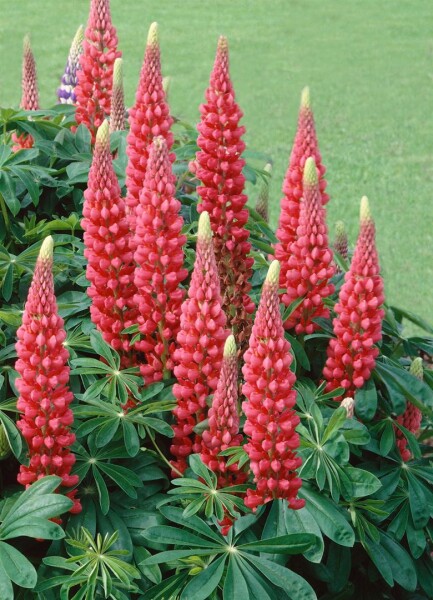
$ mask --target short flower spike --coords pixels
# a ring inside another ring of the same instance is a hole
[[[126,129],[125,128],[125,121],[126,123],[125,114],[124,90],[123,81],[123,62],[122,58],[117,58],[114,63],[113,78],[113,86],[112,101],[110,123],[110,131],[112,132]]]
[[[283,185],[283,197],[281,201],[281,208],[278,226],[276,234],[278,241],[275,247],[275,258],[281,262],[280,284],[283,289],[287,287],[287,272],[290,268],[290,258],[292,254],[292,244],[296,241],[300,215],[301,200],[304,196],[303,174],[306,161],[310,157],[314,158],[317,170],[319,195],[321,204],[326,204],[330,197],[325,193],[326,183],[324,176],[326,170],[322,162],[317,140],[309,88],[307,87],[302,91],[297,130],[288,166]]]
[[[61,82],[57,92],[59,103],[66,104],[71,104],[75,105],[76,99],[75,89],[78,83],[78,79],[77,72],[80,67],[80,57],[83,51],[84,29],[82,25],[80,25],[75,35],[71,45],[64,73],[61,79]]]
[[[199,219],[195,261],[187,298],[182,304],[181,311],[180,329],[177,335],[177,348],[174,352],[173,359],[175,365],[174,372],[177,382],[173,387],[173,393],[177,402],[174,412],[176,422],[173,428],[174,436],[170,452],[177,458],[172,464],[182,472],[187,468],[187,456],[201,451],[201,438],[193,432],[193,428],[207,417],[207,397],[216,391],[223,357],[224,343],[228,334],[226,327],[226,317],[222,309],[222,302],[219,278],[214,253],[211,227],[208,212],[203,212]]]
[[[285,288],[281,298],[284,305],[288,306],[297,300],[302,298],[301,302],[293,311],[285,323],[285,329],[293,329],[298,334],[310,334],[320,328],[315,319],[329,317],[329,310],[323,301],[334,292],[334,286],[330,281],[335,273],[335,267],[333,261],[333,255],[328,244],[328,235],[325,217],[325,211],[321,199],[316,165],[313,157],[309,157],[305,163],[303,178],[303,189],[304,197],[300,206],[299,223],[296,234],[296,239],[291,246],[291,255],[285,266]]]
[[[255,208],[258,214],[263,218],[266,223],[269,219],[269,212],[268,208],[269,202],[269,185],[270,179],[272,172],[272,167],[271,163],[267,163],[264,168],[264,171],[269,174],[268,180],[262,181],[260,185],[260,190],[256,202]]]
[[[367,198],[362,197],[360,214],[360,231],[351,265],[339,294],[339,299],[334,309],[337,315],[333,322],[335,338],[331,339],[327,351],[327,358],[323,372],[327,383],[326,390],[331,391],[341,386],[345,389],[344,396],[354,397],[355,392],[370,378],[379,351],[375,344],[381,340],[384,311],[381,307],[384,301],[383,285],[375,242],[375,228]]]
[[[70,474],[76,458],[69,448],[75,442],[75,435],[70,431],[74,418],[69,406],[73,397],[68,385],[69,377],[69,368],[67,364],[69,354],[63,343],[66,337],[62,319],[58,313],[52,272],[53,260],[53,240],[50,235],[44,240],[39,253],[34,274],[24,310],[22,323],[17,332],[16,350],[18,358],[15,367],[21,377],[16,380],[19,397],[17,403],[17,408],[21,415],[17,425],[28,445],[29,466],[21,465],[17,480],[26,487],[45,475],[56,475],[62,478],[62,487],[68,488],[77,486],[79,476]],[[66,493],[75,502],[70,512],[77,513],[81,511],[80,501],[75,498],[76,490]]]
[[[39,98],[37,78],[36,65],[30,42],[30,37],[25,35],[23,45],[22,80],[22,94],[20,107],[28,111],[39,109]],[[29,134],[25,132],[21,134],[12,133],[12,140],[15,144],[11,149],[15,152],[21,149],[28,149],[33,147],[33,137]]]
[[[293,409],[296,401],[296,392],[293,387],[296,379],[295,375],[290,369],[292,358],[290,351],[290,344],[284,335],[284,329],[280,313],[278,293],[279,287],[280,265],[275,259],[271,264],[264,284],[249,343],[249,347],[244,356],[245,363],[242,369],[245,381],[242,391],[246,399],[242,405],[246,418],[244,429],[248,443],[243,447],[249,456],[256,489],[248,489],[245,504],[254,511],[260,506],[274,499],[286,499],[290,508],[297,509],[304,506],[304,501],[296,498],[302,483],[296,472],[303,462],[295,455],[300,442],[295,429],[300,420]]]
[[[417,407],[408,400],[407,399],[406,409],[403,414],[397,417],[397,422],[415,435],[419,434],[422,418],[422,414],[418,407]],[[412,454],[408,447],[408,442],[403,432],[399,429],[395,428],[397,440],[397,445],[402,459],[406,462],[412,458]],[[409,371],[415,378],[422,380],[423,378],[423,363],[422,358],[418,357],[411,362]]]

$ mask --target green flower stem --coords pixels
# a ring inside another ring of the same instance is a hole
[[[0,194],[0,204],[1,210],[7,231],[9,231],[10,227],[10,222],[6,205],[3,197],[1,193]]]
[[[155,441],[153,436],[150,432],[148,428],[145,425],[145,429],[148,436],[157,453],[160,457],[167,465],[171,470],[175,472],[181,477],[183,477],[183,474],[175,467],[170,463],[161,451]]]

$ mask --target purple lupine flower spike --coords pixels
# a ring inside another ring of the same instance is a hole
[[[76,104],[75,88],[78,82],[77,72],[80,67],[80,63],[79,59],[83,49],[84,29],[82,25],[80,25],[75,35],[71,45],[64,73],[62,77],[60,86],[57,90],[57,94],[59,103],[66,104]]]

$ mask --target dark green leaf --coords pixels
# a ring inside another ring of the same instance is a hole
[[[275,563],[269,561],[263,558],[255,557],[251,555],[244,555],[244,557],[253,564],[275,585],[283,589],[291,600],[317,600],[317,597],[313,589],[306,580],[292,571]]]
[[[222,577],[227,556],[223,555],[214,561],[193,578],[191,580],[184,589],[179,600],[207,600],[218,585]]]
[[[19,551],[10,545],[0,541],[0,561],[9,578],[18,585],[22,587],[31,589],[36,585],[37,579],[37,574],[35,569],[28,559]]]
[[[365,383],[363,387],[357,390],[355,394],[355,410],[358,417],[363,421],[371,421],[375,416],[377,408],[377,394],[374,382],[371,378]]]
[[[244,550],[257,552],[277,554],[302,554],[312,547],[316,541],[315,536],[309,533],[293,533],[269,539],[263,539],[260,541],[239,545],[237,550]]]

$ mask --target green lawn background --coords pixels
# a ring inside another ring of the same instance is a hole
[[[150,22],[159,22],[164,74],[172,76],[170,102],[173,114],[195,124],[213,61],[218,34],[228,35],[231,57],[231,71],[239,103],[244,111],[248,147],[268,153],[274,159],[274,175],[271,190],[271,224],[277,224],[281,186],[295,132],[300,93],[305,84],[310,86],[319,140],[331,198],[328,207],[328,222],[331,232],[337,218],[346,221],[352,244],[356,239],[360,196],[368,195],[377,226],[377,239],[388,302],[412,310],[433,322],[433,3],[429,0],[111,0],[112,14],[124,60],[127,103],[132,104]],[[41,0],[0,0],[0,105],[19,105],[22,37],[29,31],[37,62],[42,106],[54,103],[56,89],[76,27],[87,20],[89,1]]]

